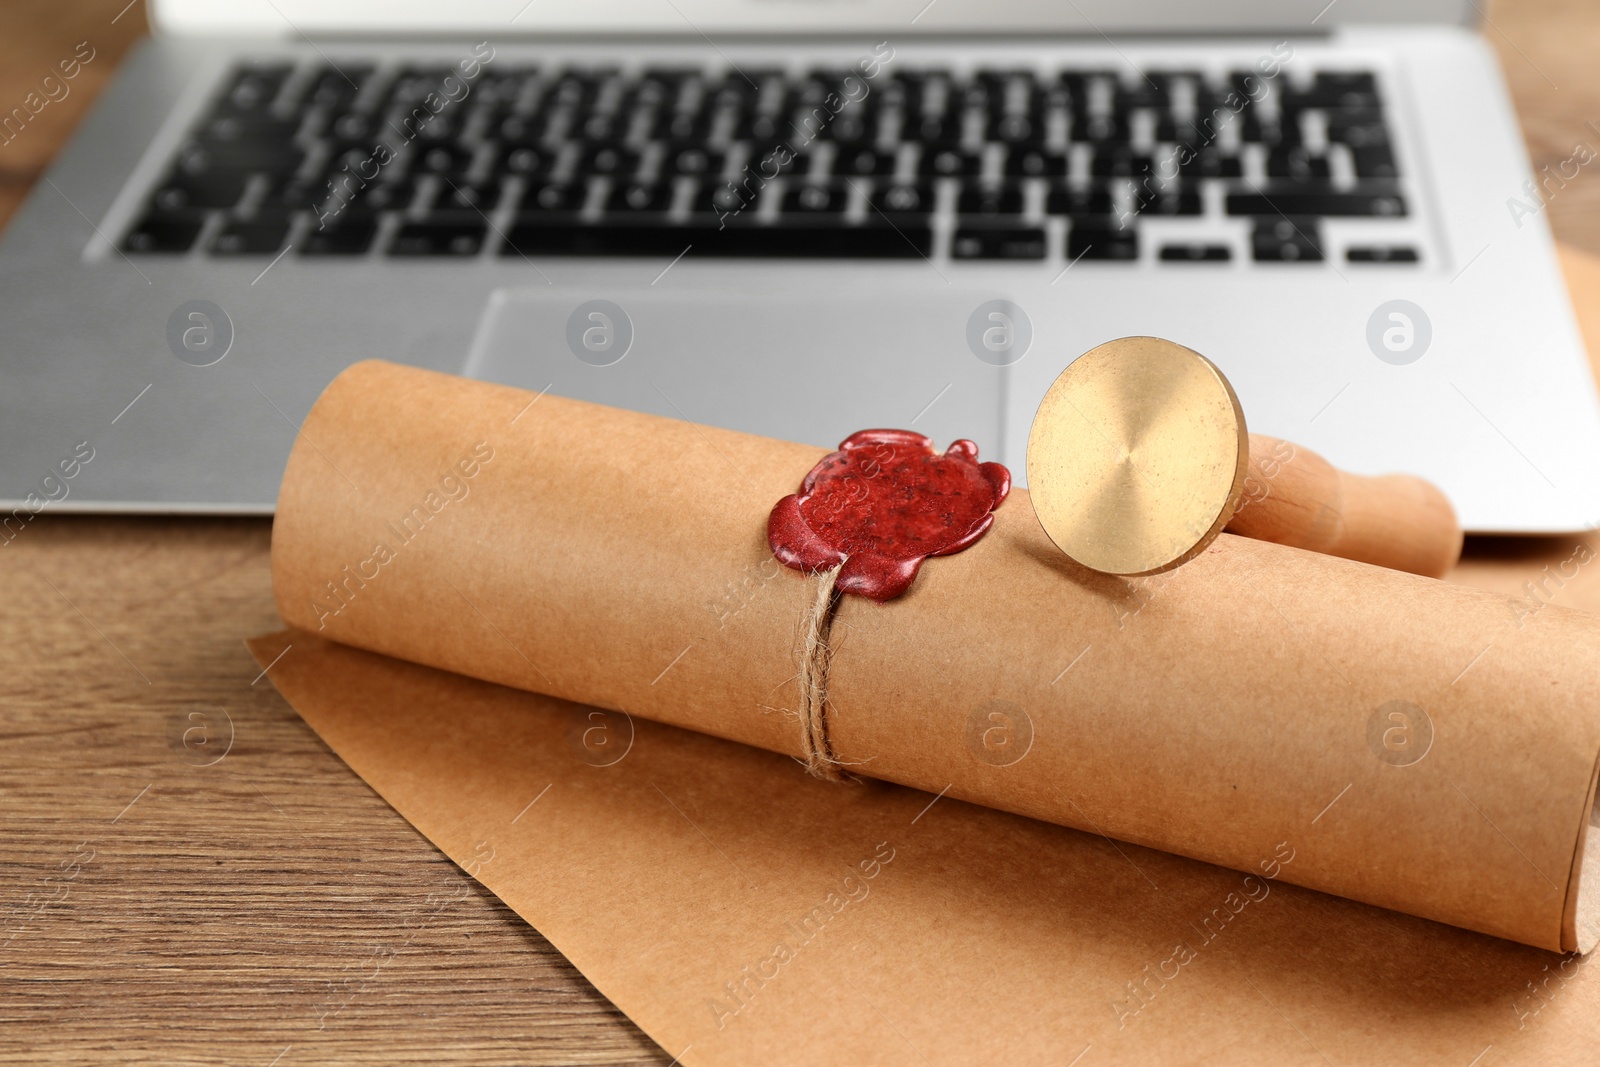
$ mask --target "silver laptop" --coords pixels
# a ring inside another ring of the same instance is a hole
[[[911,427],[942,441],[966,436],[1021,475],[1028,424],[1048,384],[1075,355],[1122,334],[1160,334],[1208,354],[1232,378],[1253,429],[1296,440],[1355,472],[1413,471],[1441,484],[1472,531],[1571,531],[1600,523],[1600,409],[1513,113],[1471,0],[1070,0],[853,0],[469,0],[372,4],[351,0],[156,0],[153,38],[137,49],[6,231],[0,250],[0,493],[7,541],[43,510],[269,513],[298,424],[323,386],[348,363],[372,356],[826,446],[865,426]],[[0,118],[7,141],[32,117],[18,109]]]

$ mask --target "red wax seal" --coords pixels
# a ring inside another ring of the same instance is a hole
[[[883,603],[906,592],[925,557],[952,554],[973,545],[987,530],[1010,487],[1010,472],[998,462],[977,462],[978,447],[970,440],[957,440],[941,455],[930,438],[912,431],[881,429],[855,432],[808,473],[798,493],[783,498],[769,514],[768,541],[777,560],[792,568],[809,572],[827,571],[844,563],[836,581],[839,589]]]

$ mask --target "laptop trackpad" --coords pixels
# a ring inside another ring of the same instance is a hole
[[[602,292],[544,287],[496,290],[485,309],[464,373],[474,378],[830,448],[856,430],[884,427],[913,429],[932,437],[941,448],[957,437],[976,440],[985,459],[1001,459],[1004,364],[1021,357],[1031,340],[990,292],[943,290],[933,294],[843,295],[792,291],[728,295],[640,289]],[[970,344],[969,319],[977,324]]]

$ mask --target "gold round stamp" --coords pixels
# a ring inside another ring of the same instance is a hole
[[[1175,343],[1154,337],[1126,337],[1103,344],[1079,356],[1056,379],[1041,402],[1031,427],[1026,462],[1029,495],[1042,526],[1058,547],[1078,563],[1101,572],[1131,576],[1162,572],[1188,561],[1209,545],[1232,517],[1241,496],[1249,459],[1249,433],[1237,396],[1221,371],[1201,354]]]

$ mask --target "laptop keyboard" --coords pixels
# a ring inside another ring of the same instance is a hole
[[[452,68],[245,64],[235,69],[180,147],[121,243],[126,252],[239,256],[382,256],[421,259],[558,256],[724,257],[1152,262],[1165,266],[1226,263],[1240,253],[1259,263],[1317,263],[1338,252],[1324,248],[1325,220],[1371,220],[1378,238],[1341,247],[1350,264],[1416,264],[1422,257],[1408,229],[1385,226],[1410,214],[1375,75],[1361,70],[1298,71],[1271,79],[1247,71],[1216,78],[1188,71],[886,69],[870,81],[849,70],[486,68],[466,83]],[[1217,239],[1219,220],[1241,232],[1240,241]]]

